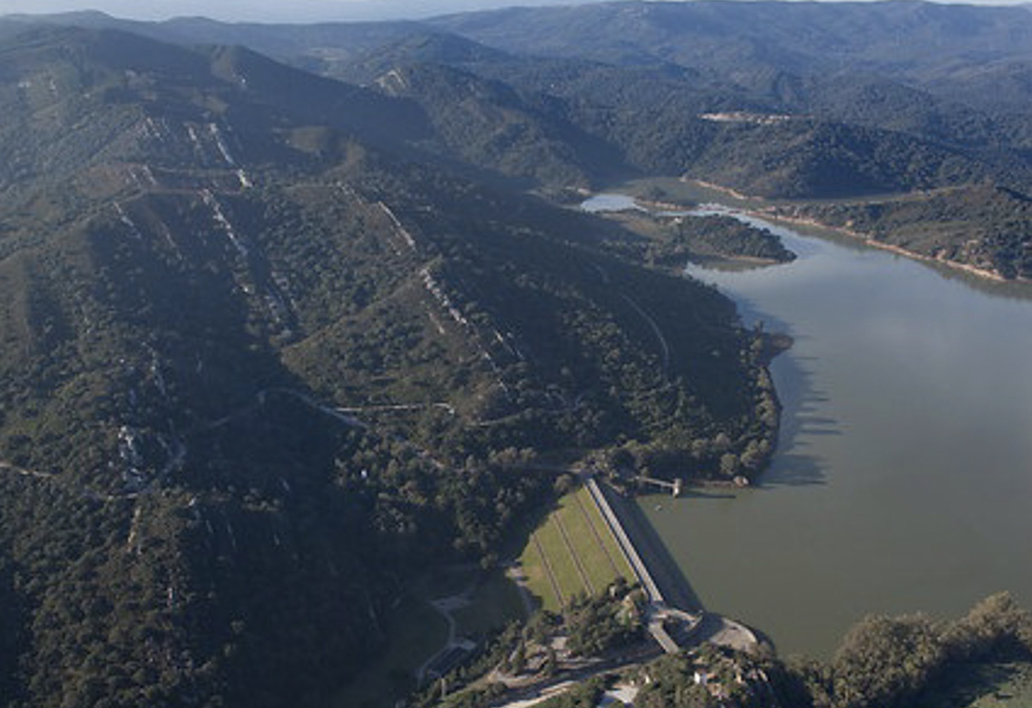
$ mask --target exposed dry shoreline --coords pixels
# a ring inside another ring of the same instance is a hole
[[[929,256],[895,245],[879,241],[861,232],[844,227],[827,224],[812,217],[795,216],[777,212],[779,207],[773,205],[765,207],[741,207],[743,212],[757,218],[772,219],[789,223],[829,230],[862,242],[866,245],[910,258],[919,261],[943,265],[981,278],[1000,283],[1015,282],[1031,282],[1025,278],[1007,279],[997,272],[959,261]],[[753,195],[747,195],[731,188],[697,179],[686,179],[685,181],[706,189],[725,194],[744,202],[768,202],[765,198]]]
[[[736,190],[725,186],[696,179],[688,179],[687,182],[694,184],[705,189],[711,190],[729,195],[736,199],[744,201],[766,201],[761,197],[747,195]]]
[[[740,255],[723,252],[716,252],[712,254],[694,254],[689,260],[695,263],[702,264],[709,262],[721,262],[735,264],[761,266],[770,266],[779,264],[781,261],[772,258],[768,258],[753,256]]]
[[[828,230],[860,241],[869,246],[890,252],[923,262],[939,264],[996,282],[1029,282],[1025,279],[1007,279],[996,272],[958,261],[933,257],[892,244],[879,241],[861,232],[843,227],[826,224],[812,217],[792,216],[774,211],[777,207],[769,207],[758,210],[743,210],[747,213],[757,217]]]

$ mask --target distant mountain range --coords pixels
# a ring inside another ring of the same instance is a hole
[[[501,160],[488,145],[456,144],[472,162],[489,160],[514,176],[550,169],[561,182],[576,172],[603,182],[617,169],[686,174],[765,196],[808,196],[930,188],[986,177],[1017,184],[1028,180],[1029,117],[1018,108],[1032,100],[1023,77],[1029,70],[1032,15],[1023,8],[982,8],[902,2],[862,4],[616,3],[580,7],[526,8],[457,15],[420,22],[263,26],[180,20],[154,24],[120,22],[101,15],[76,16],[77,24],[113,26],[176,43],[240,44],[310,71],[372,86],[395,68],[409,72],[437,71],[435,80],[414,82],[410,94],[440,126],[446,113],[453,130],[483,134],[460,121],[475,118],[463,108],[418,93],[429,86],[440,88],[444,67],[459,83],[492,79],[508,87],[507,110],[517,112],[552,144],[545,162],[522,155]],[[794,120],[756,131],[699,117],[724,111],[793,116]]]
[[[273,22],[374,21],[423,18],[445,14],[506,7],[512,3],[508,0],[297,0],[287,5],[269,0],[224,0],[216,7],[198,0],[153,0],[145,5],[127,0],[101,0],[90,5],[114,16],[146,20],[173,17],[210,17],[228,22]],[[26,13],[34,15],[59,12],[70,4],[59,0],[6,0],[2,14]],[[567,0],[528,0],[520,4],[531,6],[570,4]]]
[[[721,478],[756,474],[773,450],[778,409],[764,365],[770,349],[763,333],[743,330],[731,303],[711,288],[651,264],[641,236],[563,205],[616,180],[655,175],[701,180],[773,200],[825,200],[798,213],[877,235],[902,225],[914,248],[1012,277],[1032,276],[1030,251],[1032,15],[1021,9],[914,4],[699,3],[629,3],[509,10],[377,24],[255,25],[184,19],[158,23],[128,22],[98,14],[0,19],[0,595],[0,693],[4,706],[322,706],[385,649],[384,621],[419,572],[446,561],[493,565],[513,521],[551,494],[550,462],[592,455],[651,473]],[[716,220],[705,224],[707,246],[758,239]],[[652,251],[669,260],[684,252],[680,242]],[[915,233],[914,213],[936,233]],[[762,252],[788,258],[774,243]]]

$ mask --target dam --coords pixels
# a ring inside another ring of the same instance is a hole
[[[678,567],[648,523],[633,504],[626,503],[616,492],[589,473],[584,478],[585,485],[619,545],[649,601],[646,614],[648,632],[666,653],[676,653],[682,649],[704,641],[744,651],[751,651],[759,645],[759,640],[751,630],[736,621],[705,611]]]

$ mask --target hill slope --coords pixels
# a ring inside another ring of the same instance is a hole
[[[415,103],[304,74],[242,49],[187,50],[112,31],[44,29],[20,35],[1,46],[0,100],[11,120],[0,133],[4,167],[0,229],[0,608],[0,679],[9,705],[321,705],[384,647],[383,619],[414,576],[432,564],[458,560],[491,563],[505,529],[548,489],[552,479],[524,466],[534,455],[625,447],[644,465],[716,475],[757,468],[771,448],[777,411],[760,365],[762,342],[740,329],[732,304],[709,288],[611,256],[603,241],[631,238],[603,222],[450,174],[420,145],[438,130]]]

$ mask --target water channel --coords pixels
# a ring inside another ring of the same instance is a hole
[[[736,492],[699,493],[680,499],[645,497],[639,503],[707,609],[738,618],[770,635],[781,654],[830,655],[848,627],[868,613],[924,612],[941,617],[958,617],[983,596],[1006,588],[1027,606],[1032,606],[1032,293],[1028,287],[996,285],[842,239],[805,235],[794,229],[770,226],[800,258],[789,264],[742,271],[718,271],[689,266],[690,275],[715,284],[737,302],[746,322],[758,320],[795,338],[793,349],[776,359],[771,369],[785,410],[778,454],[757,488]]]

